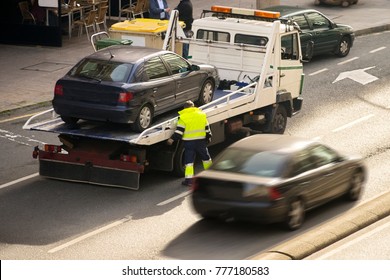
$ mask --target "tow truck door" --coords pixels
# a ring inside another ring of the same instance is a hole
[[[291,32],[293,33],[281,34],[280,41],[280,63],[278,69],[280,79],[279,80],[279,89],[284,90],[291,93],[293,97],[299,96],[301,85],[301,79],[303,72],[303,68],[301,60],[300,50],[299,35],[295,32]]]

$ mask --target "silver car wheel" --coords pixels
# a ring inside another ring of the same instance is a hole
[[[363,190],[364,180],[363,174],[360,172],[354,174],[351,181],[351,185],[349,190],[347,194],[347,198],[352,201],[355,201],[359,199],[362,191]]]
[[[145,129],[149,127],[151,123],[152,115],[150,108],[147,106],[146,106],[142,108],[139,115],[139,123],[142,128]]]
[[[291,202],[289,211],[287,217],[287,227],[291,230],[295,230],[299,228],[302,225],[304,218],[305,213],[303,201],[299,199],[297,199],[292,202]]]
[[[210,80],[206,80],[201,90],[198,102],[199,104],[197,105],[203,105],[208,103],[212,101],[214,90],[214,85],[212,81]]]

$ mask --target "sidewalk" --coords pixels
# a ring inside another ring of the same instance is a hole
[[[0,45],[0,113],[6,111],[24,107],[43,102],[47,102],[52,99],[54,84],[61,77],[76,63],[84,56],[93,52],[92,46],[85,36],[79,37],[73,37],[69,40],[67,36],[63,36],[63,47],[59,48],[55,47],[29,46]],[[390,29],[390,0],[361,0],[355,5],[345,8],[334,6],[314,6],[314,1],[310,0],[280,0],[281,4],[297,5],[303,7],[314,8],[322,12],[337,22],[348,24],[355,28],[357,35]],[[228,5],[249,8],[255,8],[256,4],[256,0],[217,0],[212,3],[215,5]],[[209,9],[210,2],[206,0],[197,0],[194,6],[194,17],[198,17],[203,9]],[[175,7],[179,0],[168,0],[171,7]]]

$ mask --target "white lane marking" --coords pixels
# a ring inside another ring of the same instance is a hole
[[[361,241],[366,238],[367,238],[376,233],[390,226],[390,222],[388,222],[386,223],[373,229],[366,233],[361,235],[353,240],[339,246],[335,249],[329,252],[322,255],[318,258],[315,258],[318,260],[325,259],[339,252],[344,250],[349,247]]]
[[[359,58],[360,57],[354,57],[350,59],[339,63],[336,65],[342,65],[353,61]]]
[[[18,179],[4,184],[0,185],[0,189],[2,189],[10,186],[21,182],[35,177],[40,175],[38,174],[40,173],[35,173],[30,175],[29,175]]]
[[[373,53],[386,49],[386,47],[381,47],[370,51],[370,53]]]
[[[187,191],[183,193],[182,193],[171,198],[161,202],[156,205],[158,206],[162,206],[168,204],[172,202],[188,195],[192,192],[191,191]]]
[[[310,74],[309,75],[309,76],[313,76],[319,74],[323,72],[328,71],[328,68],[324,68],[322,69],[317,71]]]
[[[0,123],[4,123],[16,120],[30,117],[38,113],[30,113],[32,114],[28,114],[12,118],[1,120],[0,119]]]
[[[8,140],[14,142],[24,145],[29,146],[33,146],[37,144],[41,144],[43,145],[47,143],[31,138],[11,132],[6,130],[0,129],[0,138],[3,138]]]
[[[48,251],[48,253],[54,253],[71,246],[84,240],[90,237],[98,234],[112,228],[122,224],[132,219],[130,218],[125,218],[123,219],[122,219],[107,225],[101,228],[95,230],[91,232],[81,236],[68,242],[54,248]]]
[[[337,132],[350,127],[361,122],[369,119],[373,117],[374,115],[375,114],[371,114],[360,118],[356,120],[346,124],[342,126],[332,130],[332,132]]]
[[[370,67],[369,67],[362,69],[358,69],[350,71],[343,72],[339,74],[337,78],[332,82],[335,83],[344,79],[348,78],[363,85],[376,81],[378,78],[370,74],[365,72],[366,71],[376,67],[374,66]]]

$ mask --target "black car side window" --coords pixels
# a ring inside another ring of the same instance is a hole
[[[164,64],[160,58],[159,57],[156,57],[152,58],[145,63],[145,71],[149,79],[155,79],[164,77],[169,76],[169,74]]]
[[[330,27],[330,23],[329,20],[322,15],[317,13],[308,13],[307,16],[309,22],[312,27],[312,29],[321,29],[328,28]]]
[[[172,73],[172,74],[176,74],[185,72],[189,70],[189,63],[185,60],[179,56],[175,54],[166,54],[162,56],[162,59],[166,62]]]
[[[310,27],[304,15],[299,15],[295,16],[292,16],[291,19],[296,23],[297,23],[301,30],[309,30],[310,28]]]

